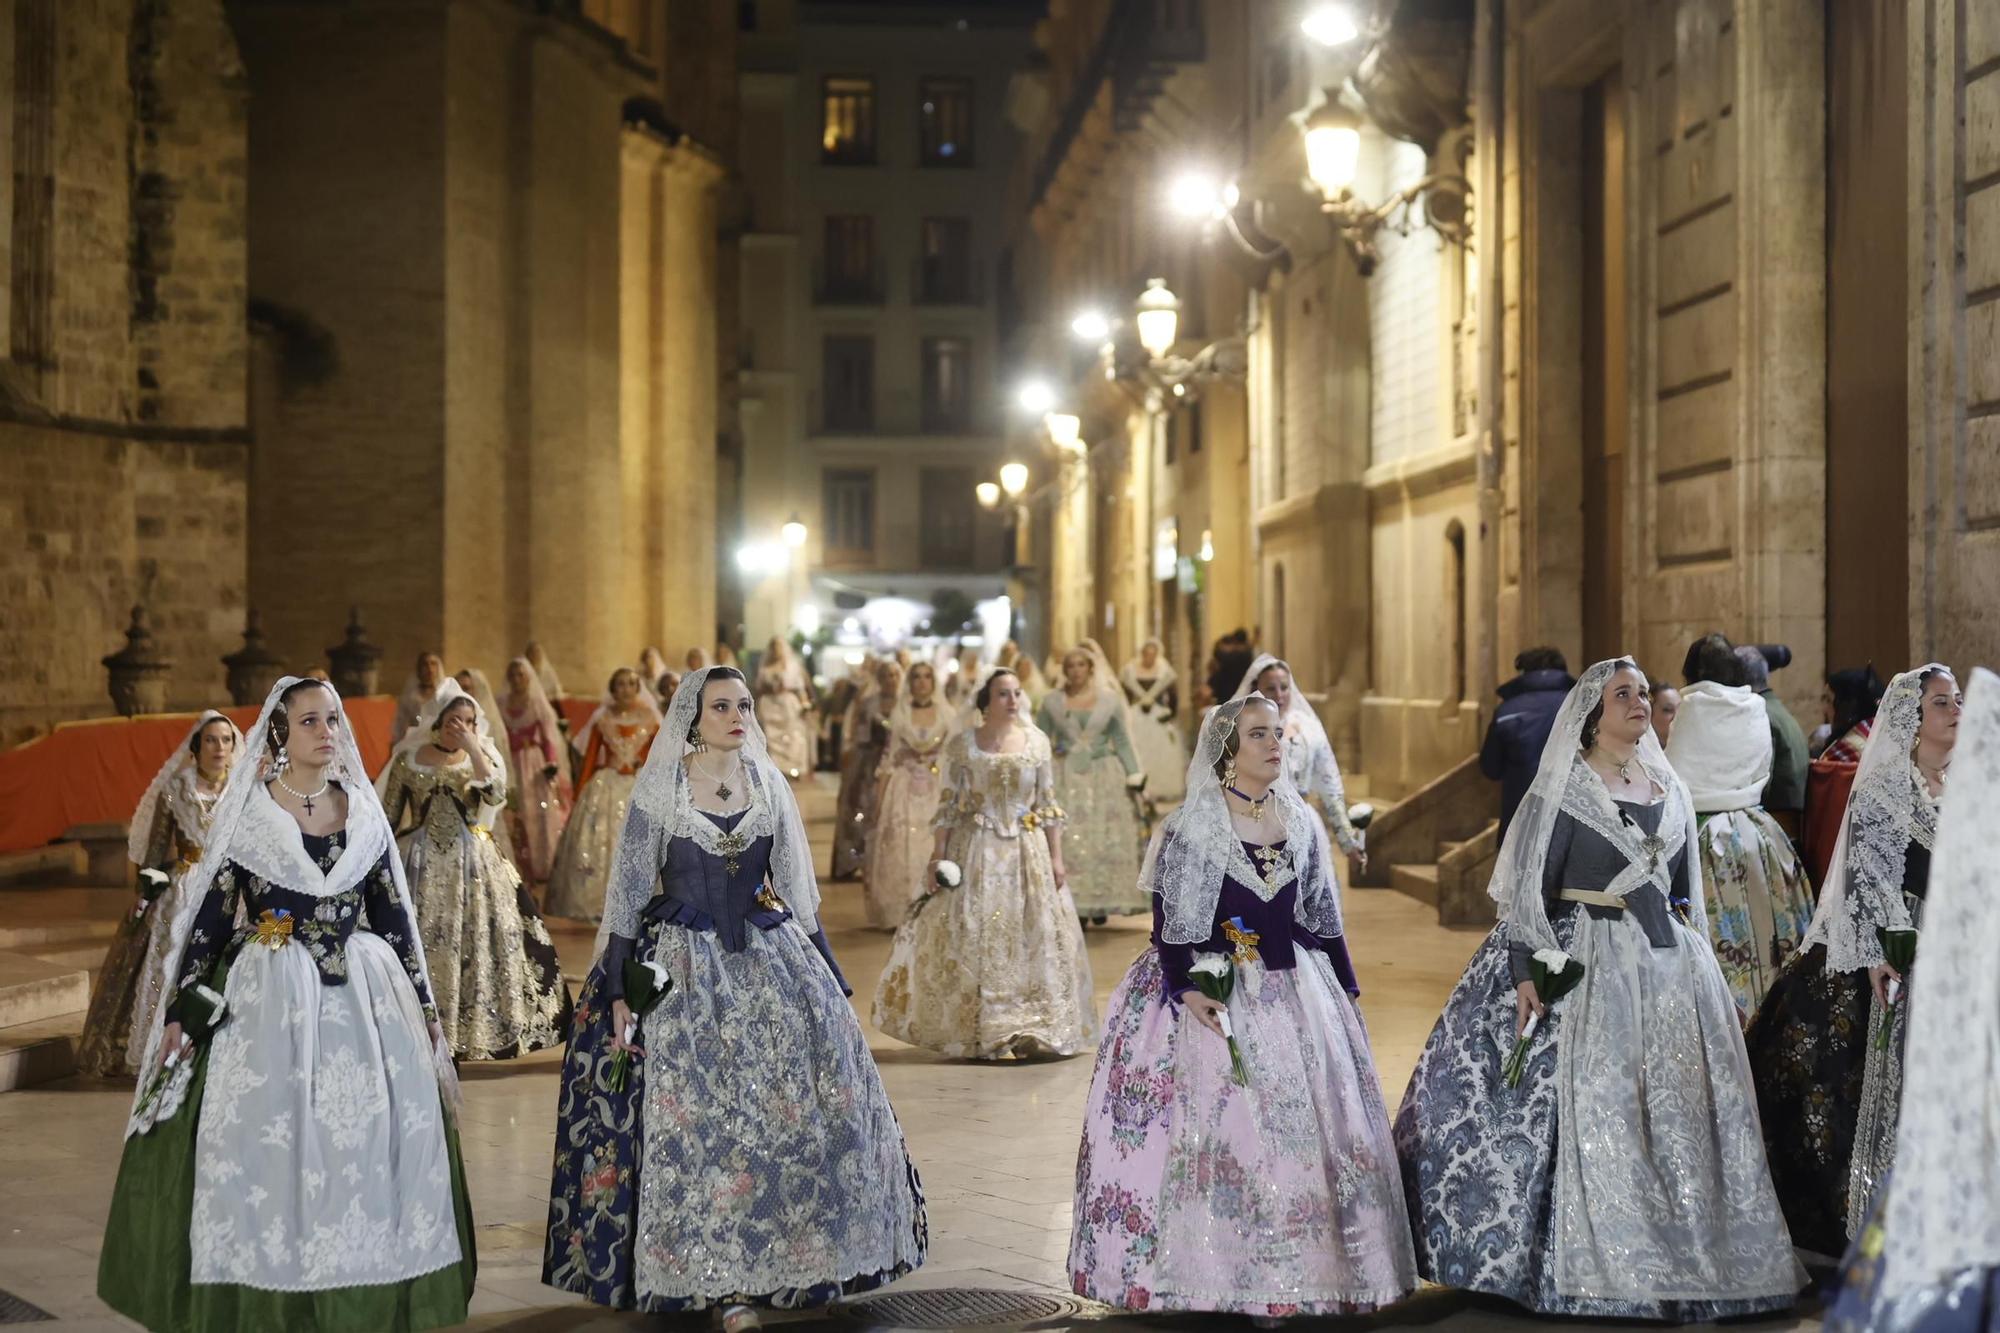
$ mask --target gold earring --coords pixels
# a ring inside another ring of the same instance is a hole
[[[1236,768],[1233,759],[1225,762],[1223,778],[1224,786],[1233,786],[1236,775]]]

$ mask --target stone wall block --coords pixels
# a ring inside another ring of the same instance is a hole
[[[2000,300],[1987,300],[1973,307],[1966,312],[1967,354],[1965,406],[1969,409],[1983,408],[2000,402]]]
[[[1658,155],[1656,167],[1657,217],[1663,226],[1678,222],[1700,208],[1711,205],[1733,193],[1737,167],[1737,118],[1732,116],[1708,123],[1691,137],[1677,140],[1667,152]]]
[[[1656,553],[1659,561],[1667,565],[1698,559],[1721,559],[1735,552],[1735,477],[1731,469],[1688,476],[1660,484],[1657,491]]]
[[[2000,172],[2000,70],[1993,70],[1968,84],[1965,93],[1965,121],[1964,134],[1965,166],[1963,179],[1967,181],[1983,180]]]
[[[1663,394],[1730,370],[1736,360],[1737,324],[1737,297],[1733,289],[1676,311],[1659,320],[1657,385]]]
[[[1655,473],[1667,475],[1732,459],[1735,450],[1739,389],[1734,380],[1726,380],[1661,399],[1657,407],[1655,437]]]
[[[1982,66],[2000,58],[2000,7],[1987,0],[1962,0],[1965,16],[1964,64],[1970,69]]]
[[[1661,308],[1678,307],[1699,294],[1717,291],[1730,285],[1735,276],[1737,257],[1736,207],[1727,204],[1670,230],[1659,239],[1656,301]]]
[[[2000,528],[2000,417],[1989,416],[1967,423],[1965,445],[1969,465],[1963,469],[1964,485],[1960,498],[1963,521],[1969,526],[1987,530]],[[2000,600],[2000,588],[1991,589],[1992,600]]]

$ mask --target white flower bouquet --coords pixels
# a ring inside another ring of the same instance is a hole
[[[1235,965],[1230,956],[1218,953],[1200,954],[1189,970],[1190,978],[1203,995],[1224,1005],[1216,1014],[1229,1048],[1234,1079],[1241,1086],[1247,1086],[1247,1071],[1236,1039],[1226,1003],[1233,992],[1236,976]]]
[[[963,880],[962,868],[954,861],[944,858],[937,863],[934,878],[935,888],[954,889],[961,887]]]
[[[1571,990],[1583,979],[1584,967],[1563,951],[1555,949],[1535,950],[1530,966],[1530,978],[1543,1005],[1551,1005]],[[1531,1040],[1539,1025],[1540,1015],[1531,1013],[1503,1069],[1503,1083],[1510,1088],[1518,1087],[1525,1073],[1525,1064]]]

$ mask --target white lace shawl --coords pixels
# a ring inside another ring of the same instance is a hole
[[[1141,659],[1136,656],[1127,662],[1118,678],[1126,688],[1134,705],[1142,708],[1156,703],[1163,694],[1177,683],[1177,674],[1162,650],[1156,659],[1154,667],[1154,678],[1149,686],[1143,683]],[[1146,641],[1158,647],[1158,639]]]
[[[1682,848],[1693,846],[1694,814],[1688,791],[1666,759],[1650,726],[1642,735],[1636,755],[1642,770],[1666,793],[1656,848],[1647,847],[1648,839],[1624,821],[1605,784],[1581,758],[1584,723],[1601,702],[1606,685],[1620,668],[1637,669],[1627,657],[1592,664],[1566,696],[1543,752],[1537,774],[1508,829],[1488,888],[1514,941],[1538,950],[1557,948],[1543,891],[1549,845],[1559,816],[1565,813],[1597,832],[1627,857],[1628,865],[1605,889],[1621,895],[1649,881],[1671,899],[1671,861]],[[1705,936],[1707,927],[1701,893],[1689,894],[1692,929]]]
[[[600,958],[613,935],[636,938],[643,909],[654,894],[669,840],[686,837],[714,856],[730,854],[722,839],[773,837],[770,885],[808,934],[818,930],[819,896],[809,843],[790,785],[769,757],[765,738],[753,715],[746,720],[747,735],[740,752],[748,782],[749,808],[728,836],[695,806],[686,757],[692,750],[689,739],[709,676],[724,668],[710,667],[689,674],[681,684],[635,784],[624,830],[614,857],[596,949]]]
[[[1847,972],[1880,965],[1884,957],[1878,930],[1912,930],[1914,926],[1901,890],[1908,844],[1914,839],[1926,848],[1932,845],[1937,811],[1912,757],[1923,708],[1924,676],[1949,669],[1933,663],[1898,674],[1890,683],[1879,707],[1869,745],[1863,750],[1821,896],[1802,946],[1825,945],[1827,973]]]
[[[1772,772],[1773,754],[1769,714],[1762,697],[1746,686],[1726,686],[1708,680],[1687,686],[1664,753],[1688,787],[1697,814],[1746,809],[1757,804]]]
[[[1252,864],[1234,828],[1217,767],[1248,698],[1238,697],[1208,712],[1186,778],[1186,798],[1162,823],[1149,844],[1140,883],[1162,901],[1161,939],[1169,944],[1199,944],[1212,937],[1223,881],[1232,877],[1267,902],[1294,879],[1301,881],[1294,916],[1313,934],[1327,939],[1344,933],[1338,887],[1329,855],[1325,828],[1283,770],[1267,795],[1266,818],[1276,817],[1285,830],[1286,859],[1268,881]]]
[[[1912,988],[1895,1162],[1884,1210],[1883,1296],[1891,1302],[1968,1269],[2000,1267],[2000,962],[2000,864],[1994,857],[1992,829],[2000,822],[2000,679],[1980,668],[1972,673],[1937,832],[1925,903],[1920,982]]]
[[[199,766],[188,746],[209,723],[218,720],[228,723],[235,742],[234,754],[241,755],[245,738],[232,720],[213,708],[202,713],[185,733],[154,776],[136,808],[128,830],[128,858],[135,864],[144,865],[150,850],[153,830],[163,803],[184,835],[193,839],[201,832],[200,807],[193,789]]]
[[[269,795],[266,759],[272,716],[285,692],[302,679],[287,675],[273,685],[255,724],[239,751],[213,816],[203,856],[189,872],[164,953],[167,977],[176,977],[198,913],[222,868],[233,863],[264,880],[313,897],[330,897],[354,888],[387,855],[399,899],[410,925],[410,944],[428,986],[429,972],[401,857],[394,854],[394,836],[375,788],[369,781],[351,727],[339,728],[334,763],[326,773],[347,795],[346,845],[331,871],[325,871],[307,854],[299,824]],[[459,1088],[450,1052],[440,1036],[434,1040],[433,1057],[441,1092],[454,1110],[459,1103]],[[159,1005],[138,1069],[151,1072],[160,1056],[167,1006]],[[140,1077],[127,1135],[144,1130],[136,1111],[151,1079]],[[322,683],[339,706],[333,686]]]

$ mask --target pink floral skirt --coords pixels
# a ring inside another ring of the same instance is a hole
[[[1208,1311],[1276,1316],[1364,1312],[1395,1302],[1417,1287],[1414,1255],[1390,1126],[1359,1013],[1322,954],[1301,952],[1297,970],[1266,972],[1256,963],[1243,968],[1229,1006],[1249,1085],[1235,1083],[1226,1042],[1163,997],[1159,956],[1149,947],[1114,992],[1091,1086],[1078,1165],[1069,1266],[1074,1292],[1127,1310]]]

